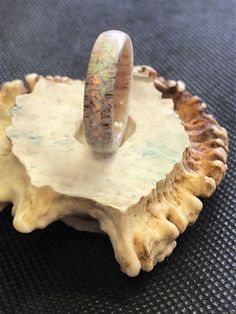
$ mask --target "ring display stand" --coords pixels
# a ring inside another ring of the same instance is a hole
[[[212,116],[206,113],[206,106],[198,97],[190,95],[181,81],[168,81],[158,75],[154,69],[146,66],[135,66],[133,76],[133,82],[130,98],[130,113],[125,134],[121,145],[115,154],[107,156],[98,155],[90,150],[85,139],[83,120],[83,102],[84,82],[63,77],[43,77],[33,74],[26,76],[27,87],[20,81],[14,81],[3,84],[0,95],[0,207],[9,202],[13,203],[14,227],[21,232],[30,232],[35,229],[45,227],[54,221],[61,219],[78,230],[107,233],[111,240],[116,258],[124,272],[130,276],[136,276],[140,270],[150,271],[157,262],[163,261],[166,256],[170,255],[176,244],[176,239],[187,227],[195,222],[202,208],[202,203],[197,197],[209,197],[220,183],[227,168],[226,163],[228,147],[227,133]]]

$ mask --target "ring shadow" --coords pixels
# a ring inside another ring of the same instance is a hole
[[[130,116],[129,115],[127,125],[123,138],[121,142],[120,147],[135,133],[136,129],[136,123],[134,119]],[[86,141],[85,135],[84,122],[82,121],[80,121],[78,125],[76,133],[74,134],[74,138],[79,141],[82,145],[88,145]]]

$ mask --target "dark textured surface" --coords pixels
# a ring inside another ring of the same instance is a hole
[[[104,0],[96,1],[26,1],[0,0],[0,82],[21,78],[28,72],[34,72],[53,75],[57,74],[83,78],[85,74],[89,54],[96,36],[102,31],[110,29],[120,29],[130,34],[133,40],[136,64],[149,64],[158,70],[160,74],[168,78],[181,79],[186,82],[189,90],[203,98],[209,104],[209,110],[229,132],[230,142],[229,170],[223,182],[214,195],[204,202],[204,209],[196,223],[179,238],[177,247],[169,258],[150,273],[143,273],[137,278],[128,278],[120,272],[119,266],[114,259],[111,245],[107,237],[76,232],[59,222],[52,225],[42,231],[36,231],[28,235],[17,233],[13,228],[9,208],[0,214],[0,313],[164,313],[236,313],[235,294],[235,218],[236,136],[235,125],[236,111],[235,98],[236,94],[235,69],[235,1],[108,1]]]

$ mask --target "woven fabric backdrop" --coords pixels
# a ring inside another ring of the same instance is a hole
[[[236,110],[235,100],[236,94],[235,69],[235,22],[236,2],[231,0],[211,1],[186,1],[90,0],[60,0],[40,1],[0,0],[0,81],[22,79],[26,73],[32,72],[55,75],[65,75],[75,78],[84,78],[90,52],[97,35],[104,30],[119,29],[131,35],[134,44],[135,64],[148,64],[157,69],[159,73],[167,78],[180,79],[184,81],[191,92],[201,97],[209,105],[208,109],[229,132],[230,142],[229,170],[221,185],[210,199],[204,201],[204,208],[195,224],[179,237],[177,247],[169,258],[155,267],[151,273],[142,273],[136,278],[129,278],[120,271],[119,266],[115,260],[110,242],[107,236],[77,232],[59,222],[53,224],[41,231],[35,231],[30,234],[20,234],[13,229],[10,206],[0,214],[0,313],[33,313],[167,313],[236,313],[234,290],[235,286],[235,220],[236,134],[235,128]]]

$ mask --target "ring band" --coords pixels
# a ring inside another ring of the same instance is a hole
[[[133,65],[133,51],[131,39],[127,34],[120,31],[112,30],[103,33],[99,35],[93,47],[89,62],[85,84],[84,101],[84,118],[85,136],[88,144],[94,152],[105,153],[111,153],[116,151],[119,147],[125,131],[129,114],[128,109],[128,104],[132,77]]]

